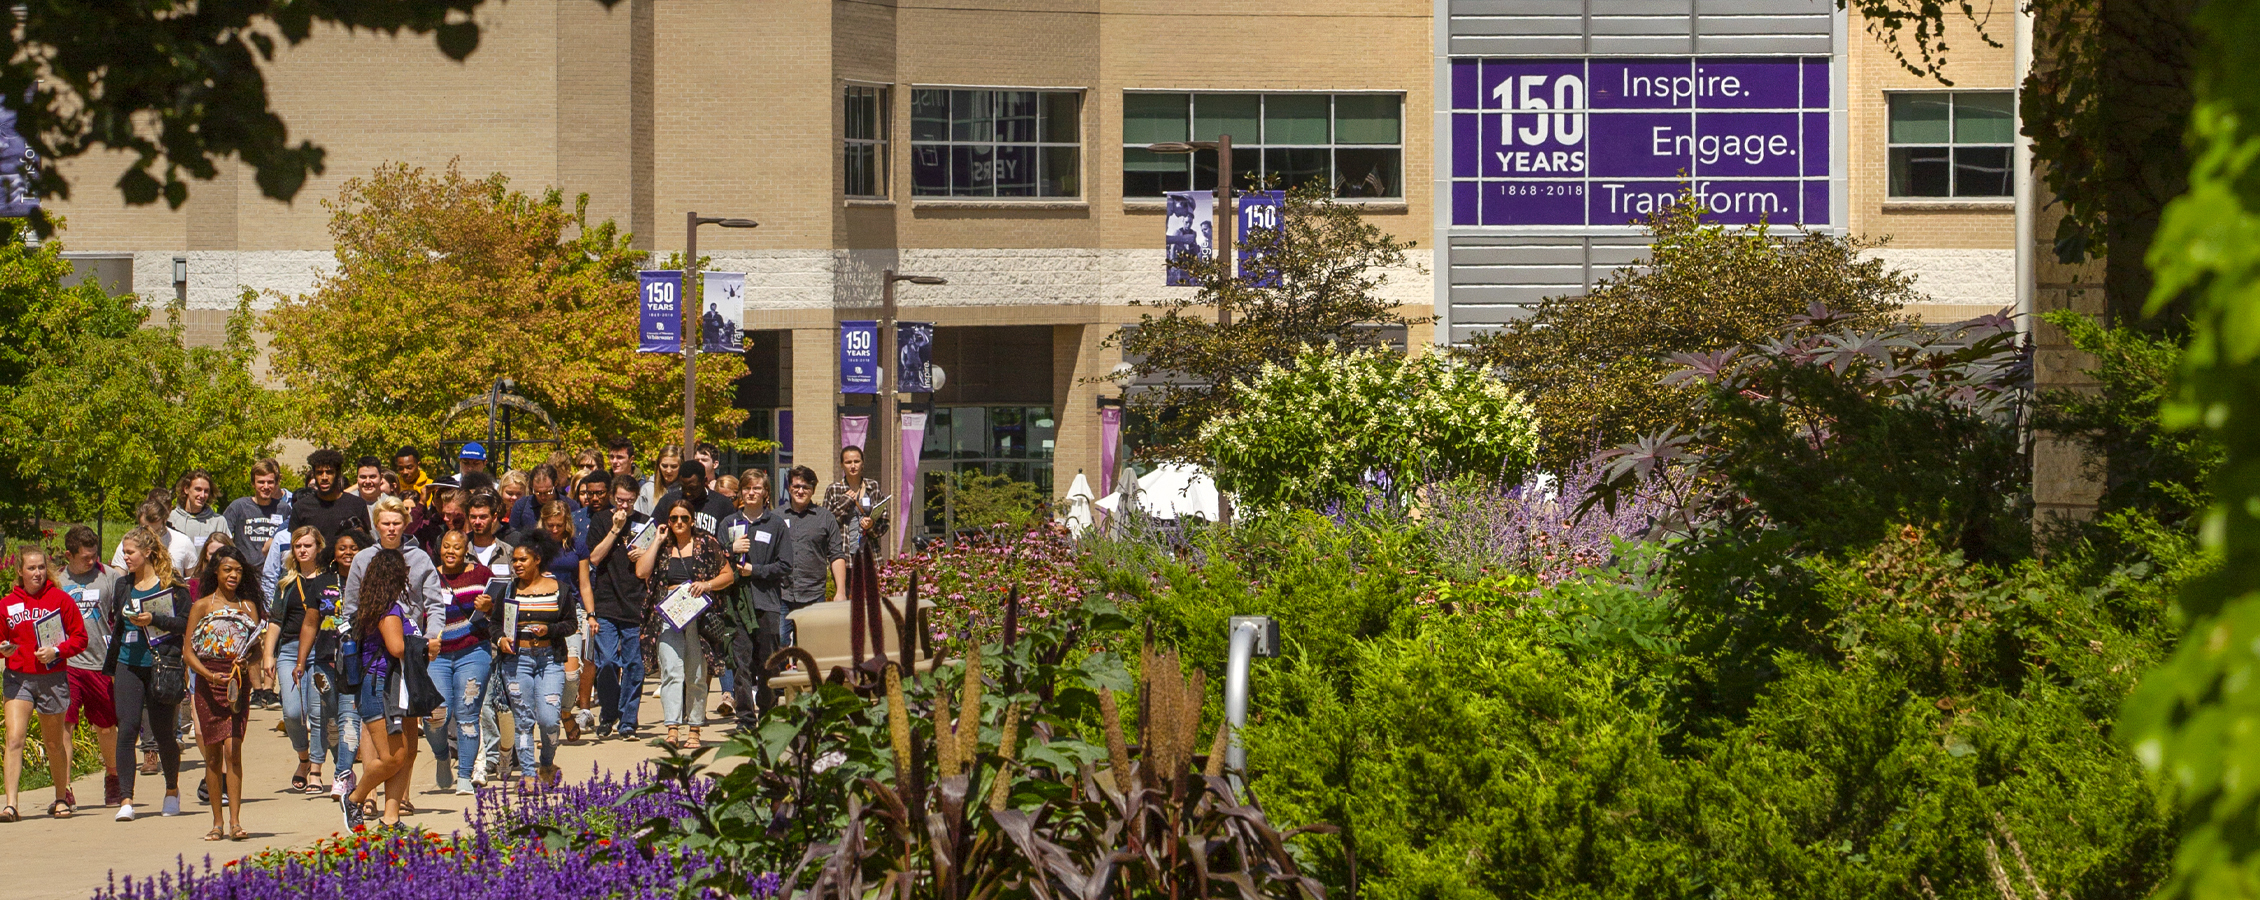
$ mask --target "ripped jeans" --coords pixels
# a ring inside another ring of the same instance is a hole
[[[548,767],[554,763],[564,700],[563,649],[554,647],[521,647],[514,658],[515,667],[508,687],[515,726],[515,748],[521,777],[531,777],[539,771],[536,766]],[[540,746],[537,759],[534,734],[538,726],[540,734]]]
[[[479,750],[479,714],[490,671],[494,661],[491,648],[483,642],[460,650],[443,653],[431,659],[428,671],[435,686],[446,698],[446,728],[432,727],[427,734],[436,758],[443,767],[452,748],[457,779],[469,781]],[[453,741],[447,741],[445,735],[452,735]]]

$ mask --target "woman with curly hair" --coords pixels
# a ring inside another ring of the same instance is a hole
[[[380,784],[385,787],[385,804],[378,823],[385,828],[399,825],[403,801],[407,798],[421,719],[408,709],[404,664],[408,641],[421,638],[415,617],[407,611],[409,568],[403,551],[379,546],[371,559],[360,584],[360,598],[347,629],[346,639],[357,643],[360,669],[355,702],[364,728],[362,743],[367,770],[366,775],[343,799],[342,814],[347,831],[362,824],[373,810],[364,806]]]

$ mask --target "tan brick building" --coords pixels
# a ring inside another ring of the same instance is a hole
[[[1431,218],[1428,134],[1416,111],[1430,108],[1431,8],[1418,0],[1356,0],[1317,7],[1233,0],[1194,6],[1138,0],[1012,0],[975,7],[907,0],[624,0],[608,10],[589,0],[515,0],[483,7],[481,47],[463,64],[446,61],[426,40],[328,32],[284,52],[269,74],[274,103],[294,132],[329,148],[328,169],[288,205],[268,201],[239,169],[195,187],[184,209],[125,208],[105,186],[119,165],[113,158],[76,162],[77,202],[53,206],[69,218],[68,247],[105,278],[160,301],[185,295],[194,323],[209,328],[244,288],[304,293],[332,262],[324,204],[342,181],[389,161],[509,175],[517,187],[589,194],[593,218],[616,220],[658,256],[683,248],[685,212],[757,218],[758,230],[705,229],[698,247],[721,270],[747,272],[753,373],[740,394],[756,433],[789,441],[789,458],[830,476],[837,447],[837,320],[876,317],[883,269],[948,278],[947,286],[901,286],[901,318],[936,322],[936,362],[948,372],[924,470],[977,467],[1042,481],[1061,494],[1077,471],[1098,471],[1097,384],[1120,360],[1101,343],[1163,288],[1160,190],[1210,187],[1188,161],[1124,146],[1234,134],[1239,169],[1342,183],[1381,225],[1426,245]],[[1406,270],[1391,285],[1420,314],[1430,305],[1430,275]]]

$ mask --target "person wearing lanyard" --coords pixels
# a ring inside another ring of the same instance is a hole
[[[320,651],[325,648],[334,649],[334,624],[326,634],[318,626],[323,619],[332,618],[340,588],[336,576],[325,563],[323,535],[313,526],[302,526],[289,534],[290,562],[269,605],[265,652],[280,692],[285,732],[300,760],[290,785],[295,793],[322,794],[319,771],[328,754],[325,739],[333,732],[329,725],[339,704],[331,675],[310,683],[306,673],[317,664],[327,671],[332,658]]]
[[[513,551],[511,566],[516,579],[512,592],[514,613],[504,614],[515,625],[501,642],[504,653],[513,655],[513,672],[509,690],[515,724],[515,743],[521,793],[531,793],[539,785],[554,785],[559,778],[554,762],[563,707],[565,640],[578,631],[579,590],[569,582],[553,576],[549,568],[563,548],[546,530],[534,529]],[[538,755],[534,745],[537,727],[541,736]]]
[[[735,575],[717,538],[695,526],[699,508],[689,499],[678,497],[662,507],[661,521],[666,529],[661,538],[637,557],[637,574],[647,580],[648,596],[665,599],[680,586],[690,585],[690,594],[710,596],[734,583]],[[702,646],[693,615],[678,624],[661,613],[660,653],[662,708],[670,745],[688,749],[700,744],[705,712],[706,676]],[[687,724],[688,738],[681,736]]]
[[[166,786],[162,816],[180,815],[178,784],[180,753],[176,716],[181,695],[160,698],[155,690],[158,663],[176,666],[189,605],[187,595],[173,568],[169,541],[152,527],[144,526],[129,533],[119,544],[126,574],[120,576],[121,611],[113,630],[104,670],[114,678],[113,694],[116,717],[120,724],[115,752],[121,757],[129,755],[139,738],[145,715],[154,737]],[[134,820],[135,772],[131,767],[120,767],[121,799],[116,821]]]
[[[82,719],[93,729],[104,766],[104,806],[115,806],[122,798],[115,743],[117,727],[111,679],[102,672],[117,614],[117,571],[98,562],[99,538],[93,529],[78,524],[65,532],[65,555],[52,577],[77,605],[88,639],[87,648],[69,659],[66,672],[72,700],[64,724],[75,728]]]
[[[841,479],[826,490],[823,506],[837,518],[845,543],[845,555],[852,558],[867,535],[872,537],[883,536],[888,530],[887,515],[872,516],[872,511],[880,500],[880,487],[876,480],[863,477],[864,465],[863,453],[859,447],[849,445],[840,451]]]

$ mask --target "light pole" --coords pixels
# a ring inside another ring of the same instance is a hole
[[[1216,141],[1168,142],[1149,144],[1146,149],[1156,153],[1191,153],[1201,150],[1215,150],[1218,155],[1218,176],[1213,207],[1213,226],[1220,251],[1219,258],[1225,261],[1227,278],[1235,271],[1236,261],[1233,255],[1236,220],[1233,189],[1232,140],[1230,134],[1220,134]],[[1219,302],[1218,322],[1220,326],[1230,326],[1231,318],[1228,306]]]
[[[896,283],[903,282],[925,285],[942,285],[948,282],[943,277],[900,274],[891,269],[883,270],[881,340],[880,399],[881,443],[889,435],[899,436],[899,407],[895,397],[895,388],[900,376],[895,333],[895,321],[897,314]],[[882,454],[881,478],[894,477],[882,482],[882,490],[899,487],[902,479],[901,470],[906,453]],[[898,497],[896,503],[895,516],[903,527],[910,527],[909,497]]]
[[[1216,141],[1168,142],[1149,144],[1147,150],[1158,153],[1190,153],[1200,150],[1215,150],[1218,155],[1218,176],[1213,207],[1214,227],[1226,279],[1234,277],[1236,265],[1233,249],[1237,221],[1233,189],[1232,140],[1230,134],[1219,134]],[[1233,518],[1230,498],[1219,489],[1218,495],[1220,524],[1228,526]],[[1231,318],[1228,303],[1219,298],[1218,324],[1221,329],[1230,326]]]
[[[681,341],[685,368],[684,413],[682,452],[684,459],[692,458],[697,444],[695,437],[696,405],[696,360],[703,335],[697,325],[698,310],[695,303],[682,303]],[[682,292],[686,299],[690,293],[697,262],[697,238],[699,225],[715,224],[728,228],[755,228],[759,223],[747,218],[703,217],[692,211],[686,213],[686,241],[683,270],[684,283]],[[717,473],[708,473],[709,478],[717,477]],[[702,284],[698,295],[703,300]]]

